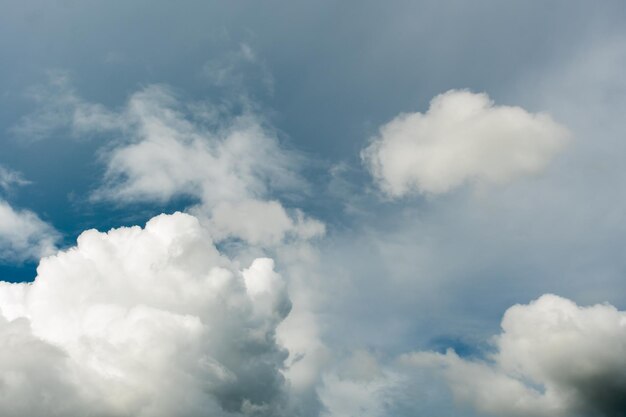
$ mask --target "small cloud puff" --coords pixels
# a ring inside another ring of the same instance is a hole
[[[362,159],[382,190],[391,197],[402,197],[412,193],[433,194],[442,194],[467,183],[504,183],[524,175],[533,174],[542,170],[565,143],[569,131],[545,114],[532,114],[519,107],[496,106],[486,94],[477,94],[463,90],[451,90],[434,98],[427,112],[402,114],[380,128],[380,134],[362,153]]]

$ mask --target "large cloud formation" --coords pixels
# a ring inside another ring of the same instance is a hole
[[[486,94],[477,94],[463,90],[451,90],[433,98],[427,113],[402,114],[380,128],[380,134],[362,153],[362,158],[383,191],[393,197],[400,197],[414,192],[436,194],[447,192],[466,183],[503,183],[520,176],[540,172],[562,147],[569,132],[545,114],[532,114],[519,107],[496,106]]]
[[[194,216],[177,213],[154,217],[144,227],[117,228],[106,233],[90,230],[80,235],[77,246],[42,260],[34,283],[0,283],[0,387],[0,413],[4,416],[131,416],[135,417],[184,416],[288,416],[284,379],[281,370],[288,353],[275,342],[275,329],[291,310],[285,283],[274,270],[273,260],[259,257],[246,270],[219,253],[206,230]]]
[[[516,305],[507,310],[502,321],[502,333],[495,338],[496,350],[487,361],[463,359],[451,350],[444,354],[421,352],[408,355],[405,359],[410,363],[420,366],[433,366],[442,370],[456,397],[461,401],[472,404],[479,411],[498,416],[531,416],[544,417],[567,416],[592,416],[621,417],[626,415],[626,312],[605,303],[582,308],[569,300],[553,295],[545,295],[527,305]]]

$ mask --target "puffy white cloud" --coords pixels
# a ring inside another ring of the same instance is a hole
[[[97,197],[125,202],[138,201],[166,201],[181,195],[196,197],[200,202],[189,210],[197,216],[210,219],[215,239],[238,238],[254,245],[276,245],[288,237],[307,239],[324,234],[324,227],[320,222],[307,218],[298,209],[289,214],[278,201],[265,201],[270,191],[293,188],[298,182],[296,165],[299,157],[283,149],[271,131],[264,127],[258,118],[249,114],[237,117],[219,126],[208,126],[199,121],[204,117],[210,119],[214,116],[203,114],[204,108],[190,107],[186,113],[173,94],[164,87],[152,86],[132,96],[121,119],[125,121],[128,141],[113,148],[108,157],[105,185],[96,193]]]
[[[445,354],[421,352],[408,355],[404,360],[415,365],[441,368],[457,399],[472,404],[478,411],[500,416],[597,416],[618,417],[626,414],[626,313],[608,304],[581,307],[569,300],[553,295],[545,295],[527,305],[516,305],[507,310],[502,321],[502,333],[494,339],[496,351],[489,356],[489,361],[463,359],[450,350]]]
[[[14,208],[7,202],[0,198],[0,260],[5,260],[21,262],[27,260],[38,260],[40,257],[50,255],[56,248],[56,244],[60,236],[58,232],[50,225],[42,220],[34,213],[28,210],[18,210]]]
[[[260,119],[250,113],[214,121],[214,115],[205,107],[181,104],[171,90],[163,86],[152,85],[132,95],[123,111],[117,114],[117,124],[127,138],[112,148],[106,158],[107,162],[106,183],[96,196],[122,201],[166,201],[174,197],[184,195],[198,198],[205,205],[212,207],[218,202],[238,200],[255,196],[265,196],[269,189],[293,186],[297,183],[293,174],[296,159],[281,147],[272,132],[264,127]],[[102,126],[95,122],[91,129],[96,130]]]
[[[92,415],[152,417],[165,416],[271,416],[290,415],[286,410],[284,377],[281,372],[288,354],[275,340],[276,328],[291,310],[284,280],[276,273],[272,259],[259,258],[243,271],[235,262],[220,254],[206,230],[194,216],[177,213],[154,217],[145,226],[114,229],[105,234],[91,229],[79,235],[77,246],[42,260],[34,283],[0,283],[0,331],[1,335],[0,412],[3,416],[43,415],[74,416]]]
[[[383,191],[393,197],[400,197],[414,192],[438,194],[447,192],[466,183],[503,183],[523,175],[540,172],[563,146],[569,132],[546,114],[532,114],[519,107],[496,106],[486,94],[477,94],[463,90],[451,90],[433,98],[427,113],[402,114],[380,128],[380,134],[362,153],[362,158]]]

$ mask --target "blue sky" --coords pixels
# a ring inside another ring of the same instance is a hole
[[[626,87],[626,10],[622,2],[372,1],[263,2],[151,1],[0,1],[0,280],[0,368],[0,409],[3,415],[203,416],[624,416],[626,337],[624,178]],[[32,392],[52,400],[33,405]],[[154,356],[142,357],[140,350],[154,350]],[[54,399],[69,398],[62,408]]]

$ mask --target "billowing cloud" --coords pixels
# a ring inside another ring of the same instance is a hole
[[[60,236],[58,232],[49,224],[44,221],[32,211],[15,209],[7,202],[0,198],[0,260],[4,260],[20,262],[28,260],[38,260],[40,257],[50,255],[56,248],[56,244]]]
[[[486,94],[477,94],[463,90],[451,90],[434,98],[427,112],[402,114],[380,128],[380,134],[362,153],[362,158],[383,191],[394,198],[417,192],[435,194],[445,193],[466,183],[504,183],[520,176],[537,173],[542,170],[563,146],[569,132],[546,114],[532,114],[519,107],[496,106]]]
[[[4,416],[44,415],[57,416],[81,416],[86,415],[152,417],[165,416],[273,416],[290,415],[286,410],[284,377],[281,372],[288,353],[275,341],[275,329],[291,310],[284,279],[276,272],[272,259],[259,258],[243,269],[219,252],[205,229],[194,216],[178,213],[154,217],[145,226],[115,229],[108,232],[86,231],[78,239],[77,246],[42,260],[34,283],[0,283],[0,361],[3,371],[0,375],[0,413]]]
[[[542,417],[565,416],[594,416],[617,417],[626,415],[626,313],[606,303],[582,308],[569,300],[553,295],[545,295],[527,305],[516,305],[507,310],[502,321],[502,332],[494,339],[496,351],[485,361],[463,359],[451,350],[444,354],[421,352],[408,355],[404,360],[418,366],[431,366],[441,369],[456,397],[463,402],[472,404],[479,411],[498,416],[533,416]]]

